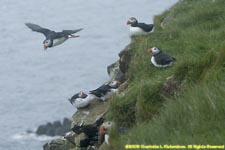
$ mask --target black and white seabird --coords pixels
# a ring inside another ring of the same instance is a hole
[[[113,123],[114,122],[108,121],[107,121],[103,123],[102,124],[99,128],[98,135],[98,145],[100,145],[104,142],[108,145],[110,145],[109,140],[109,132],[108,132],[111,127],[112,127]]]
[[[80,92],[76,94],[69,99],[68,99],[72,105],[76,107],[77,109],[86,107],[91,101],[95,99],[95,96],[91,94],[87,93],[87,95],[85,92],[81,91]]]
[[[171,66],[176,59],[168,54],[165,53],[158,48],[154,47],[152,48],[150,48],[146,51],[150,53],[152,52],[153,54],[152,58],[151,56],[151,61],[154,66],[157,67],[166,67]]]
[[[127,25],[130,25],[130,36],[140,35],[144,35],[148,34],[152,32],[154,28],[154,25],[152,24],[139,23],[136,18],[132,17],[127,21]]]
[[[46,38],[43,42],[44,47],[45,51],[47,48],[50,48],[61,44],[66,41],[66,40],[70,38],[75,38],[80,36],[78,34],[77,36],[73,35],[73,34],[78,32],[84,29],[82,28],[74,30],[62,30],[62,32],[57,32],[44,28],[43,28],[40,26],[35,24],[29,23],[25,23],[25,25],[33,31],[34,31],[44,34],[44,35]]]
[[[119,90],[117,88],[119,87],[120,83],[119,81],[112,81],[111,83],[104,85],[103,85],[100,87],[94,90],[90,91],[91,92],[89,93],[94,95],[98,98],[104,101],[108,99],[109,98]]]

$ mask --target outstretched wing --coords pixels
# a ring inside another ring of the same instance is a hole
[[[25,23],[25,25],[33,31],[34,31],[44,34],[46,38],[50,33],[55,32],[48,29],[44,28],[43,28],[40,26],[35,24],[29,23]]]
[[[74,30],[63,30],[62,32],[68,35],[70,35],[78,32],[84,29],[82,28]]]

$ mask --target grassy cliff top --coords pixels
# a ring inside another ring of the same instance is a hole
[[[114,97],[111,101],[110,110],[108,114],[108,118],[114,120],[119,127],[128,127],[130,131],[126,134],[120,134],[114,131],[111,135],[111,143],[115,149],[124,149],[124,144],[145,144],[149,145],[158,144],[223,144],[225,140],[225,132],[224,128],[225,118],[225,39],[225,0],[182,0],[169,10],[154,18],[155,30],[151,35],[134,37],[130,46],[131,58],[128,74],[129,78],[128,83],[128,87],[124,92],[123,96],[119,95]],[[168,68],[155,68],[150,62],[151,56],[145,51],[151,47],[157,47],[174,56],[177,60],[173,66]],[[167,78],[172,76],[171,80],[169,84],[169,89],[165,90],[165,83]]]

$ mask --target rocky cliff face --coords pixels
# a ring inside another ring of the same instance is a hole
[[[71,129],[66,135],[60,138],[51,141],[45,144],[43,147],[44,150],[86,150],[97,149],[97,147],[99,147],[98,131],[99,127],[101,124],[100,120],[103,118],[110,106],[109,100],[103,101],[105,102],[98,100],[93,100],[88,106],[88,107],[80,109],[72,116],[72,120]],[[127,79],[127,72],[128,70],[131,57],[129,50],[129,44],[125,49],[120,52],[119,55],[120,59],[114,63],[108,66],[107,69],[109,76],[109,80],[105,82],[108,83],[113,80],[116,80],[121,82],[122,83],[126,81]]]

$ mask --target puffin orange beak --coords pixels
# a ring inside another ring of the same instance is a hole
[[[69,35],[69,38],[75,38],[80,37],[80,35]]]
[[[152,52],[152,48],[150,48],[146,50],[148,51],[146,52],[151,53]]]

